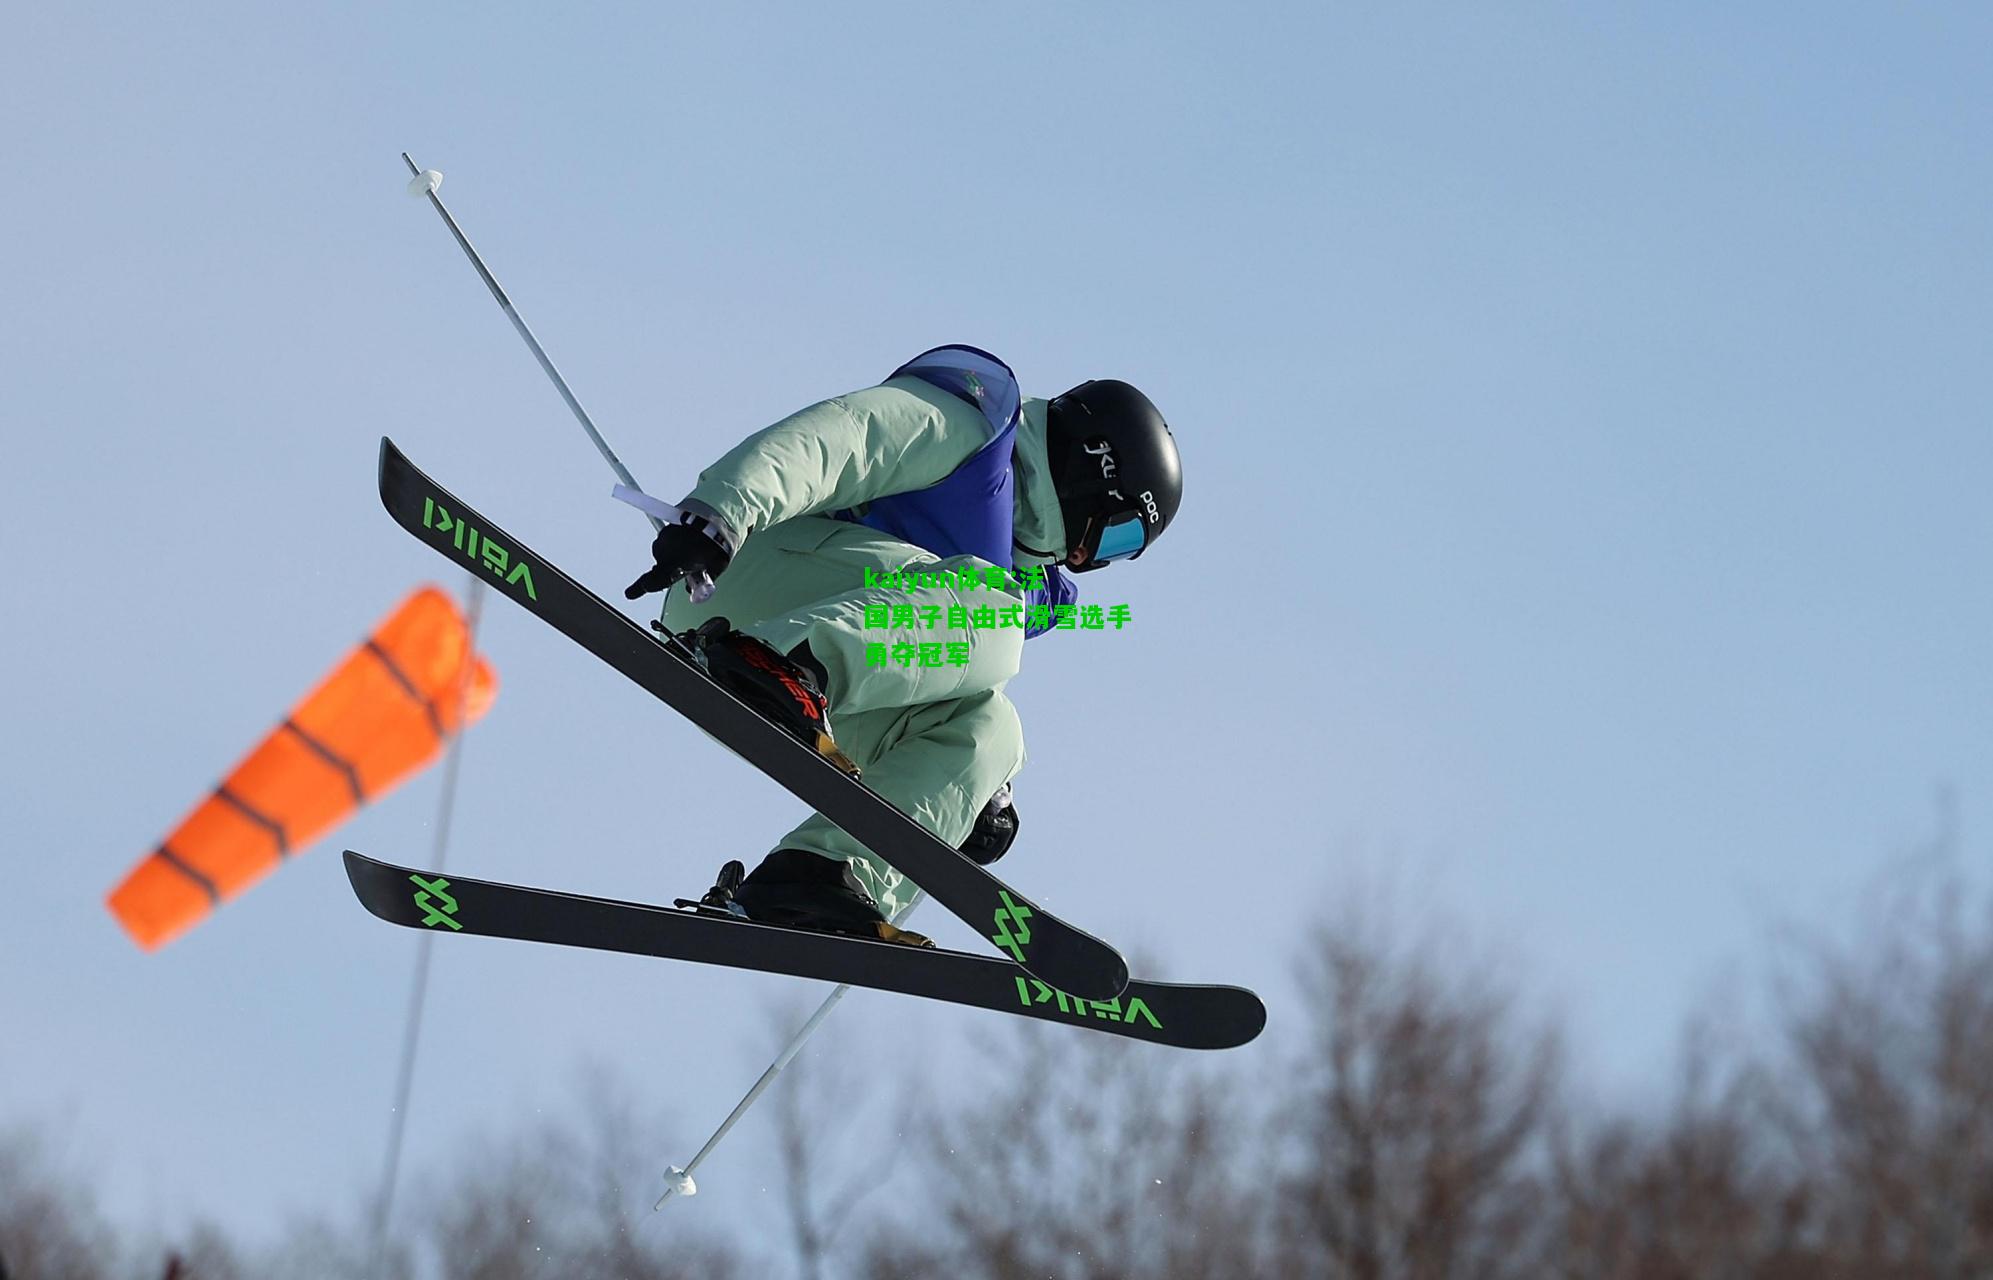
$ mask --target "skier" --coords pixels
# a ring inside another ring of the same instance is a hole
[[[1124,381],[1090,380],[1049,401],[1024,398],[1009,367],[992,355],[968,346],[942,346],[912,359],[881,384],[813,405],[751,436],[707,469],[652,544],[653,566],[625,591],[632,600],[682,581],[700,586],[668,594],[665,625],[693,636],[712,677],[788,731],[854,763],[872,788],[950,846],[987,865],[1008,850],[1019,824],[1008,786],[1025,761],[1020,720],[1001,690],[1018,669],[1023,643],[1048,627],[989,624],[1023,617],[1027,606],[1073,605],[1078,589],[1062,570],[1083,573],[1142,555],[1171,522],[1182,496],[1178,451],[1166,422],[1149,398]],[[888,921],[911,895],[900,873],[818,814],[785,835],[751,874],[732,863],[706,901],[734,905],[750,919],[932,946]]]

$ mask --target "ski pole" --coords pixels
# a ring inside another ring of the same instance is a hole
[[[420,169],[406,151],[401,154],[412,175],[408,188],[410,195],[420,198],[425,196],[441,217],[495,299],[501,307],[599,451],[623,483],[633,489],[641,488],[607,443],[541,344],[441,200],[439,192],[443,177],[439,171]]]
[[[642,510],[656,529],[678,518],[678,508],[646,496],[630,472],[612,450],[565,379],[440,198],[441,171],[420,169],[406,151],[401,154],[412,176],[407,188],[410,196],[429,200],[483,281],[606,462],[622,482],[614,496]],[[714,590],[710,576],[703,572],[691,577],[688,588],[695,603],[704,601]]]
[[[735,1124],[797,1055],[808,1040],[851,988],[848,983],[837,987],[795,1034],[775,1059],[686,1166],[668,1166],[664,1174],[666,1189],[654,1206],[654,1212],[660,1210],[673,1195],[691,1196],[696,1194],[697,1186],[692,1174]],[[924,897],[918,890],[904,907],[893,916],[893,923],[897,925],[904,921]]]

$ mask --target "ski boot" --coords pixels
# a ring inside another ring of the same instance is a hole
[[[926,936],[897,928],[887,920],[875,899],[864,889],[845,862],[804,850],[782,849],[769,854],[754,872],[729,883],[727,872],[742,865],[730,862],[709,897],[725,890],[723,909],[737,910],[750,919],[766,923],[869,938],[922,947],[935,946]]]
[[[748,918],[746,912],[733,898],[734,891],[743,880],[745,872],[743,863],[738,860],[730,860],[722,866],[713,885],[698,900],[676,899],[674,905],[680,908],[694,910],[704,914],[726,915],[742,919]]]
[[[836,746],[828,723],[827,672],[803,643],[786,656],[761,640],[732,629],[725,617],[715,617],[693,629],[674,636],[698,657],[708,675],[723,688],[853,778],[859,777],[860,767]]]

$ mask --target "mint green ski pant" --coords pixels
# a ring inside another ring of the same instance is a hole
[[[970,555],[945,559],[870,528],[822,517],[800,517],[753,533],[716,582],[714,595],[694,606],[682,589],[673,589],[665,624],[680,631],[717,616],[786,654],[805,641],[827,671],[831,729],[840,748],[860,765],[866,783],[951,847],[959,847],[990,798],[1020,770],[1026,759],[1020,718],[1000,690],[1019,668],[1024,632],[1016,628],[867,630],[866,605],[913,605],[922,621],[937,607],[944,624],[949,606],[1000,608],[1019,603],[1017,595],[986,586],[901,589],[865,586],[865,570],[884,576],[912,565],[928,572],[981,569],[986,563]],[[820,815],[814,815],[772,846],[809,851],[846,861],[889,917],[910,898],[914,887],[884,860]],[[968,644],[967,665],[867,664],[867,645]]]

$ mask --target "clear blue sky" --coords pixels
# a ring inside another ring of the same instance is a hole
[[[1086,584],[1135,612],[1131,630],[1034,642],[1016,695],[1034,758],[1018,789],[1028,833],[1005,871],[1080,924],[1159,957],[1160,977],[1248,982],[1289,1019],[1292,946],[1352,885],[1382,876],[1514,956],[1528,986],[1559,1001],[1605,1087],[1644,1088],[1670,1053],[1679,1019],[1776,918],[1840,919],[1879,863],[1929,832],[1935,788],[1955,785],[1968,849],[1984,854],[1993,783],[1989,344],[1993,18],[1982,5],[1670,5],[1625,9],[1095,3],[1083,5],[33,6],[15,14],[0,59],[7,199],[0,203],[0,534],[9,576],[0,661],[9,909],[0,936],[0,1116],[61,1119],[123,1220],[170,1229],[201,1213],[250,1230],[373,1179],[413,943],[363,914],[322,848],[159,955],[138,954],[100,908],[101,895],[329,663],[438,561],[389,524],[371,490],[380,434],[587,582],[609,591],[643,565],[647,534],[430,211],[402,195],[401,149],[447,174],[444,194],[643,483],[672,498],[738,437],[810,401],[871,382],[926,345],[967,340],[1004,354],[1036,395],[1105,375],[1146,387],[1176,423],[1188,480],[1182,516],[1153,556]],[[451,865],[489,876],[654,900],[701,887],[721,856],[757,854],[794,816],[788,800],[538,622],[493,600],[484,641],[506,684],[469,753]],[[551,1098],[583,1057],[618,1063],[682,1118],[681,1161],[758,1070],[759,1005],[795,983],[474,941],[440,948],[410,1156],[417,1166]],[[861,1031],[906,1038],[948,1074],[978,1016],[860,995],[823,1043],[862,1057]],[[354,822],[343,841],[389,858],[427,855],[433,775]],[[735,1222],[765,1197],[766,1154],[749,1141],[709,1167],[704,1212]]]

